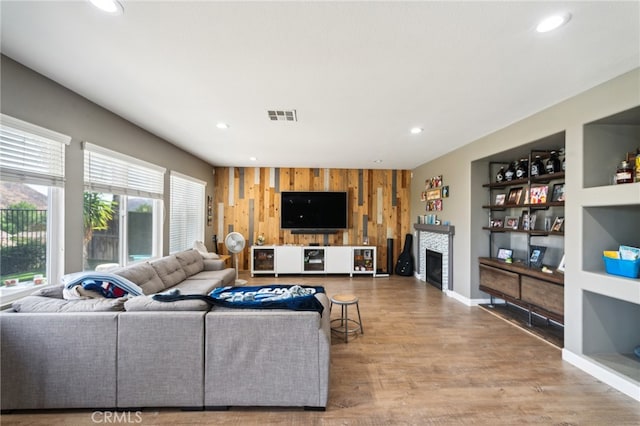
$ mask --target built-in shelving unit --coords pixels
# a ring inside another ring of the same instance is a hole
[[[565,172],[556,166],[550,173],[543,166],[538,175],[531,176],[532,162],[537,158],[544,164],[551,156],[552,151],[558,153],[564,150],[565,134],[561,132],[531,143],[522,148],[523,153],[511,152],[498,155],[488,161],[489,181],[483,185],[488,194],[488,203],[482,206],[488,213],[487,225],[482,228],[489,233],[489,245],[488,256],[479,258],[480,289],[490,295],[492,301],[488,306],[493,308],[496,298],[528,312],[528,325],[533,326],[533,314],[551,320],[560,328],[564,322],[564,274],[556,270],[564,254],[564,226],[553,227],[560,218],[564,219],[564,194]],[[513,178],[512,174],[501,180],[503,173],[515,158],[521,158],[518,178]],[[532,252],[542,246],[544,250],[541,266],[532,261]],[[534,191],[530,190],[537,187],[546,189],[544,199],[534,198]],[[508,261],[498,258],[498,252],[511,251],[512,256]],[[542,265],[546,266],[546,272],[542,272]]]
[[[613,185],[613,177],[618,165],[627,155],[640,147],[640,106],[639,106],[583,125],[582,182],[578,199],[581,222],[579,239],[580,265],[577,269],[574,284],[579,295],[580,308],[575,315],[580,323],[572,325],[572,332],[581,333],[577,347],[571,347],[564,357],[603,381],[640,401],[640,359],[633,354],[633,349],[640,344],[640,280],[606,273],[602,256],[603,250],[617,250],[620,244],[640,247],[640,182]]]

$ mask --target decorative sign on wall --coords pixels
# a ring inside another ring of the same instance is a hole
[[[443,207],[443,198],[449,198],[449,186],[443,186],[443,176],[439,175],[426,180],[425,183],[425,189],[421,194],[421,201],[426,202],[426,211],[442,211]]]
[[[207,226],[211,226],[213,221],[213,210],[212,212],[213,197],[209,196],[207,196],[207,213],[206,211],[207,217]]]

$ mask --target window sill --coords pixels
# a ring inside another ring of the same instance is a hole
[[[21,283],[15,286],[7,287],[0,287],[0,309],[3,310],[9,308],[13,302],[21,298],[29,295],[39,289],[49,287],[51,286],[47,284],[35,285],[31,282],[24,282],[26,283]]]

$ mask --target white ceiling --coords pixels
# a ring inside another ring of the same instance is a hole
[[[622,2],[283,2],[143,1],[121,0],[125,14],[116,17],[103,14],[86,1],[1,1],[1,52],[138,125],[218,166],[252,166],[410,169],[632,69],[640,66],[640,10],[638,1]],[[553,33],[537,34],[534,29],[539,19],[559,11],[573,14],[570,23]],[[270,122],[267,109],[297,109],[298,123]],[[417,136],[409,133],[413,125],[426,129]],[[216,129],[217,121],[230,124],[227,130]]]

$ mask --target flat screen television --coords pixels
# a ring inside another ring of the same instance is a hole
[[[308,192],[294,191],[282,191],[281,195],[280,224],[282,229],[288,229],[293,231],[318,233],[348,228],[348,213],[347,192],[337,192],[315,191]]]

